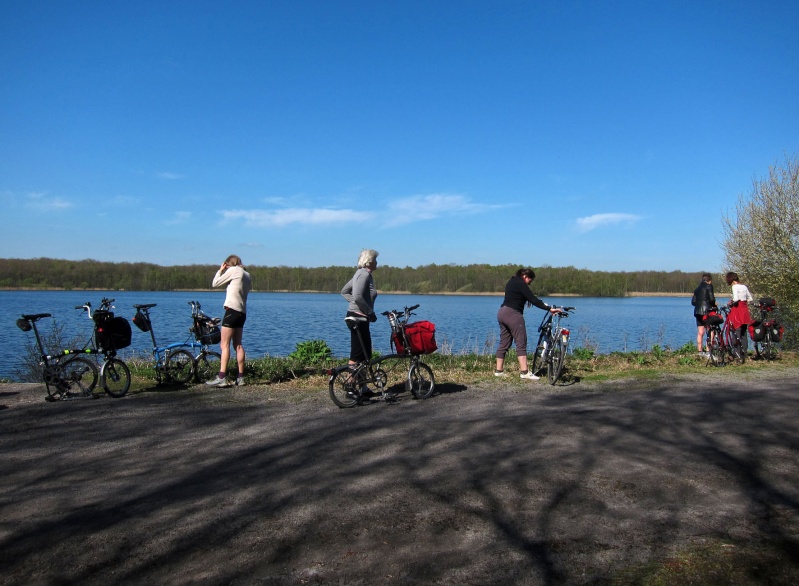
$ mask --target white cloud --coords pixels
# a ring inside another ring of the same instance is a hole
[[[576,222],[578,229],[582,232],[587,232],[605,226],[620,224],[632,224],[642,219],[640,216],[624,213],[606,213],[602,214],[596,214],[589,216],[577,218]]]
[[[190,211],[179,211],[175,212],[172,218],[163,222],[166,225],[175,225],[184,224],[188,222],[191,218],[192,214]]]
[[[161,179],[172,180],[176,180],[185,178],[185,175],[169,172],[157,172],[157,177]]]
[[[253,227],[280,227],[292,224],[321,225],[343,223],[358,223],[370,221],[375,217],[374,213],[345,209],[305,208],[288,208],[276,210],[231,210],[222,212],[224,222],[243,220],[245,225]]]
[[[73,203],[60,197],[47,197],[47,192],[34,192],[27,194],[27,206],[42,211],[59,211],[73,207]]]
[[[388,205],[386,225],[393,226],[405,224],[420,220],[431,220],[446,215],[458,214],[463,215],[480,213],[490,209],[496,209],[503,206],[481,204],[472,202],[468,197],[457,194],[431,194],[427,195],[418,195],[395,201]]]
[[[480,204],[472,201],[466,196],[454,194],[431,194],[414,196],[392,201],[386,208],[364,211],[347,208],[329,208],[297,207],[270,209],[233,210],[221,211],[223,223],[243,221],[245,225],[252,227],[281,227],[289,225],[314,225],[357,224],[378,221],[380,226],[398,226],[421,220],[426,221],[449,215],[476,214],[505,206]],[[273,203],[278,203],[278,199],[270,198]]]

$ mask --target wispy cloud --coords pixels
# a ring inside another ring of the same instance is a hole
[[[624,213],[606,213],[602,214],[596,214],[589,216],[577,218],[576,223],[578,230],[582,232],[587,232],[602,227],[619,224],[632,224],[642,219],[642,216]]]
[[[289,225],[311,225],[315,226],[341,224],[354,224],[372,222],[379,219],[381,226],[393,227],[419,221],[429,221],[443,216],[476,214],[503,207],[502,205],[489,205],[474,202],[465,196],[457,194],[430,194],[417,195],[393,201],[383,208],[366,211],[347,208],[292,207],[272,209],[228,210],[222,212],[222,223],[239,221],[250,227],[281,227]],[[279,204],[282,200],[270,197],[270,203]]]
[[[321,225],[341,223],[357,223],[370,221],[376,216],[371,212],[365,212],[348,209],[291,208],[274,210],[235,210],[223,211],[223,222],[243,220],[246,225],[252,227],[280,227],[292,224]]]
[[[469,215],[481,213],[491,209],[497,209],[503,206],[475,203],[465,196],[458,194],[431,194],[427,195],[418,195],[395,201],[389,204],[386,225],[393,226],[401,225],[421,220],[431,220],[446,215]]]
[[[74,207],[73,203],[61,197],[49,197],[46,192],[33,192],[27,194],[26,199],[27,206],[40,211],[59,211]]]
[[[185,178],[185,175],[171,172],[160,172],[156,174],[157,178],[168,180],[177,180]]]
[[[174,213],[172,217],[162,222],[166,225],[175,225],[184,224],[191,220],[192,213],[190,211],[179,211]]]

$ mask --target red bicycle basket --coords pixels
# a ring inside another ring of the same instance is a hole
[[[434,353],[437,349],[437,344],[435,338],[435,325],[428,321],[420,321],[406,325],[406,334],[410,347],[410,352],[413,355],[426,354]]]

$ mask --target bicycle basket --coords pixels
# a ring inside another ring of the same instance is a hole
[[[29,321],[25,319],[21,318],[20,318],[16,320],[16,324],[18,328],[25,332],[29,331],[33,328],[32,327]]]
[[[754,342],[758,342],[762,341],[765,337],[766,333],[766,328],[762,322],[757,321],[749,325],[749,333],[751,338]]]
[[[410,347],[410,351],[411,355],[430,354],[437,350],[437,344],[435,338],[435,325],[428,321],[420,321],[409,324],[405,327],[405,331]]]
[[[97,323],[95,330],[95,336],[97,345],[101,348],[107,351],[113,351],[125,348],[131,345],[132,337],[132,331],[128,320],[123,317],[110,317],[102,323]]]
[[[147,332],[151,330],[151,322],[148,316],[139,309],[138,308],[136,313],[132,320],[134,324],[137,328],[143,332]]]
[[[197,341],[204,345],[218,344],[221,340],[221,329],[212,320],[204,319],[195,319],[193,328],[191,330]]]

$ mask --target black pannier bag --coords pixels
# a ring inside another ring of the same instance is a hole
[[[206,345],[218,344],[221,340],[221,331],[218,325],[213,320],[195,319],[192,331],[196,338],[201,344]]]
[[[749,332],[751,339],[755,342],[761,342],[765,338],[766,332],[766,327],[761,321],[757,321],[749,325]]]
[[[151,323],[148,316],[138,309],[132,320],[135,326],[143,332],[147,332],[151,330]]]
[[[703,317],[703,322],[705,326],[710,326],[719,325],[723,324],[724,321],[722,317],[718,315],[715,311],[711,311],[707,316]]]
[[[130,346],[132,338],[132,331],[128,320],[123,317],[114,317],[112,312],[101,312],[109,315],[104,316],[100,316],[100,320],[95,316],[95,335],[97,346],[107,351],[116,351]]]
[[[781,342],[784,331],[784,327],[780,324],[774,320],[764,323],[764,327],[771,329],[771,337],[774,342]]]

